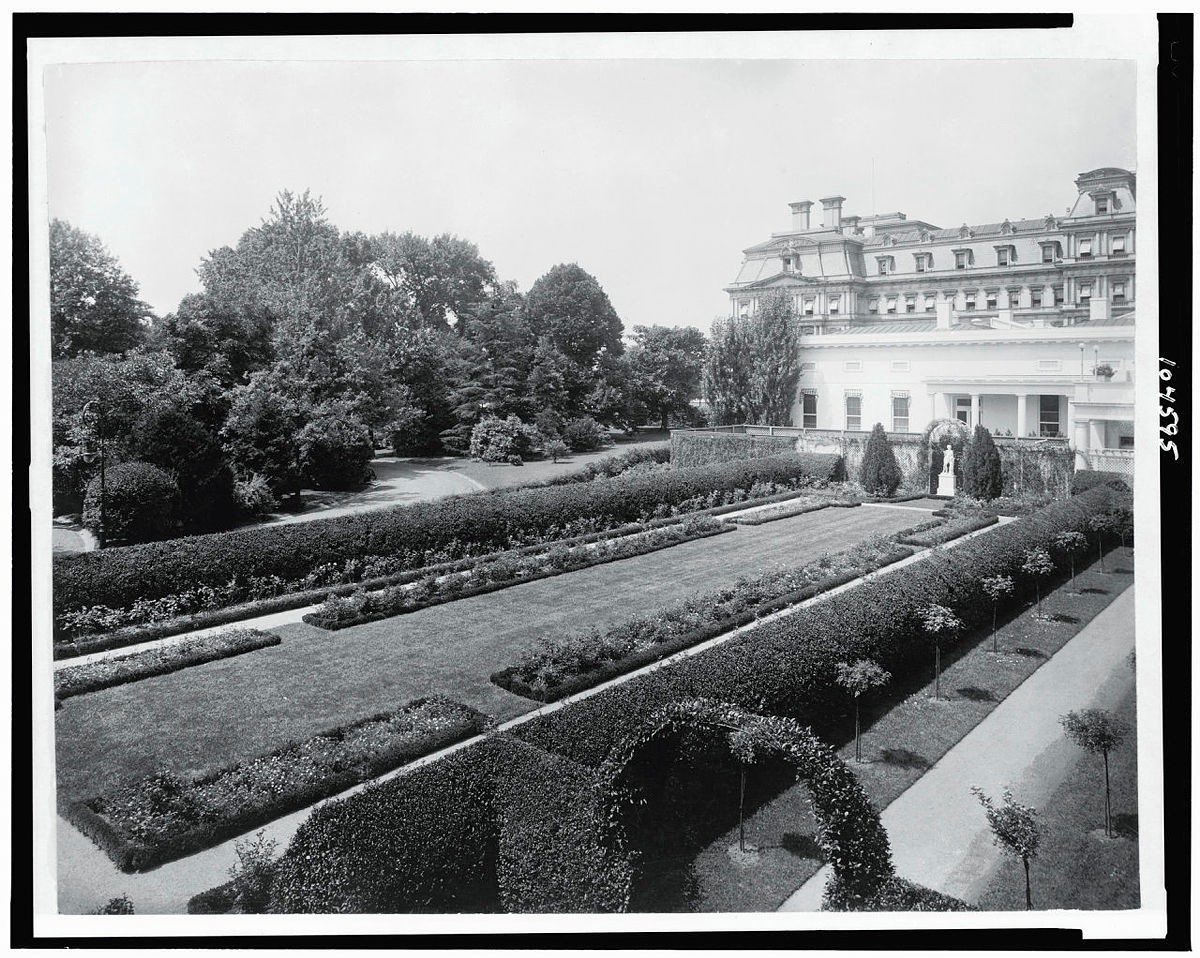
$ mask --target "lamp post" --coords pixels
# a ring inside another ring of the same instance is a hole
[[[1099,350],[1098,345],[1093,347],[1094,354],[1093,373],[1093,378],[1098,378],[1098,373],[1096,372],[1099,367]]]
[[[1078,347],[1080,351],[1080,371],[1081,379],[1085,378],[1085,353],[1086,345],[1083,343],[1079,343]]]
[[[100,473],[100,507],[99,524],[97,536],[98,547],[102,550],[105,546],[106,466],[106,456],[104,436],[104,417],[102,411],[95,414],[95,426],[93,430],[99,449]],[[87,419],[93,406],[98,403],[99,399],[94,399],[87,402],[82,409],[83,416]]]

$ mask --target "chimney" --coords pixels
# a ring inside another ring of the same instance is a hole
[[[1089,321],[1106,320],[1110,318],[1110,309],[1108,297],[1094,297],[1089,300]]]
[[[793,232],[806,231],[810,229],[810,210],[813,205],[811,201],[801,201],[789,204],[792,214],[792,228]]]
[[[850,233],[856,235],[862,232],[859,226],[861,217],[856,215],[857,216],[847,216],[843,218],[842,222],[845,227],[849,229]]]
[[[953,304],[951,301],[943,299],[935,304],[936,316],[936,328],[939,330],[948,330],[952,328],[952,318]]]
[[[846,197],[838,196],[824,198],[821,200],[824,210],[824,216],[823,227],[826,229],[837,230],[841,230],[841,215],[842,205]]]

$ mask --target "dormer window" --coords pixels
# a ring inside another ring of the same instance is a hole
[[[794,272],[794,259],[790,256],[782,257],[783,272]]]
[[[959,250],[954,250],[955,260],[955,269],[966,269],[972,265],[973,260],[972,251],[968,249],[963,249]]]
[[[997,265],[1003,267],[1009,266],[1016,261],[1015,247],[1008,245],[996,246],[997,260]]]
[[[1078,246],[1078,259],[1088,259],[1092,258],[1092,239],[1080,239]]]
[[[890,255],[877,257],[879,275],[887,275],[894,271],[894,258]]]
[[[932,269],[932,256],[929,252],[914,253],[915,267],[917,272],[921,273],[926,272]]]
[[[1110,201],[1108,196],[1099,196],[1095,198],[1095,211],[1096,215],[1104,215],[1109,213],[1110,209]]]

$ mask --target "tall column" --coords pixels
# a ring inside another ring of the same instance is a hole
[[[969,424],[971,429],[980,424],[980,394],[976,392],[970,393],[971,403],[970,422]]]
[[[1085,419],[1075,419],[1074,442],[1076,454],[1076,468],[1090,468],[1085,454],[1089,448],[1089,421]]]
[[[932,405],[932,412],[931,419],[939,419],[945,417],[945,400],[943,392],[934,392],[931,397]]]
[[[1024,392],[1017,395],[1017,426],[1014,432],[1017,437],[1025,436],[1028,430],[1027,419],[1027,396]]]

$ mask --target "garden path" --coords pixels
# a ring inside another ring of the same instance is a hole
[[[1134,673],[1125,660],[1134,646],[1134,588],[1128,588],[881,813],[882,821],[890,836],[896,875],[971,903],[981,892],[1001,853],[993,846],[982,808],[970,789],[976,784],[996,799],[1004,786],[1010,786],[1017,800],[1037,807],[1050,797],[1074,765],[1075,751],[1062,732],[1058,717],[1068,711],[1087,707],[1112,708],[1134,687]],[[826,865],[786,900],[780,911],[818,911],[830,868]]]

